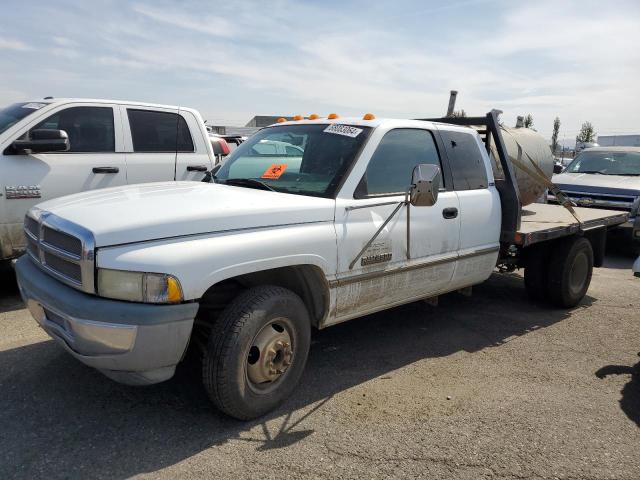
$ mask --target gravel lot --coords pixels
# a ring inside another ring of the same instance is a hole
[[[454,294],[442,298],[438,307],[416,303],[316,332],[303,384],[282,409],[259,421],[243,423],[223,417],[211,408],[192,371],[185,366],[171,382],[141,389],[118,385],[73,359],[47,337],[23,308],[10,273],[4,272],[0,293],[0,478],[54,478],[205,477],[209,478],[404,477],[475,479],[492,478],[640,479],[640,279],[634,279],[630,270],[633,259],[611,250],[605,268],[597,269],[587,298],[573,311],[550,309],[527,302],[520,275],[496,275],[475,290],[472,298]]]

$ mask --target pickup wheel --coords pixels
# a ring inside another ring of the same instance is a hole
[[[224,310],[213,326],[203,358],[203,383],[210,399],[224,413],[241,420],[248,420],[261,416],[279,406],[292,392],[299,381],[305,366],[310,344],[310,321],[308,312],[300,297],[287,289],[274,286],[260,286],[247,290],[235,298]]]
[[[549,297],[553,304],[560,307],[569,308],[577,305],[585,295],[589,287],[592,276],[594,259],[591,244],[588,240],[582,237],[578,237],[565,240],[556,244],[550,258],[548,282],[548,289]]]
[[[548,249],[541,246],[537,247],[534,245],[528,253],[527,261],[524,272],[524,280],[527,293],[530,299],[534,301],[544,301],[548,300],[548,291],[547,287],[548,277],[549,254]]]

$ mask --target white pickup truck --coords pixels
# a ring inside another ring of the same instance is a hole
[[[24,251],[23,218],[30,207],[45,200],[83,191],[136,183],[178,180],[201,180],[214,164],[214,157],[203,120],[197,110],[162,105],[104,100],[46,98],[42,100],[14,104],[0,111],[0,260],[15,257]]]
[[[494,272],[524,267],[526,288],[533,296],[566,308],[578,304],[588,290],[593,266],[602,264],[606,227],[627,221],[627,213],[580,209],[580,224],[562,206],[534,205],[521,210],[513,172],[498,125],[495,112],[482,117],[449,120],[481,127],[482,138],[475,129],[432,121],[335,118],[284,122],[261,130],[239,146],[217,172],[212,183],[173,182],[131,186],[77,194],[32,207],[24,222],[29,252],[16,263],[19,286],[30,311],[39,324],[73,356],[118,381],[131,384],[156,383],[170,378],[190,345],[202,354],[202,380],[213,403],[225,413],[240,419],[256,418],[279,405],[294,389],[304,370],[312,327],[322,328],[394,306],[470,287],[487,279]],[[495,179],[487,151],[490,140],[496,143],[505,178]],[[282,153],[264,152],[264,142],[285,142],[294,147]]]

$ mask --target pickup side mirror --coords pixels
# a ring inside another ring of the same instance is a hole
[[[564,169],[564,167],[560,164],[554,164],[553,169],[553,173],[556,174],[562,173],[562,172]]]
[[[12,145],[15,152],[24,152],[28,151],[32,153],[57,152],[69,150],[70,146],[69,140],[67,132],[63,130],[47,129],[37,129],[30,132],[27,139],[14,141]]]
[[[433,206],[437,201],[440,184],[440,167],[430,164],[419,164],[413,169],[411,185],[409,193],[411,206]]]

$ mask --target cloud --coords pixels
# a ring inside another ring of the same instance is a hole
[[[162,8],[152,7],[148,5],[137,4],[132,7],[134,11],[154,21],[184,29],[215,36],[228,37],[234,36],[237,32],[232,23],[225,18],[206,14],[204,15],[188,15],[177,11],[170,6],[166,8]]]
[[[52,36],[52,41],[57,45],[61,47],[75,47],[78,45],[77,42],[66,37],[58,36]]]
[[[19,40],[11,39],[0,37],[0,50],[28,51],[33,49],[23,42]]]
[[[94,92],[93,96],[132,98],[138,94],[151,101],[190,104],[217,118],[237,118],[242,114],[311,110],[356,113],[373,110],[376,114],[403,117],[431,116],[444,113],[449,89],[459,89],[458,106],[470,113],[483,113],[494,107],[504,109],[507,124],[520,114],[533,113],[537,127],[545,134],[550,132],[554,116],[559,115],[566,131],[577,130],[584,119],[608,129],[615,127],[640,128],[640,98],[635,91],[640,72],[640,29],[640,10],[635,2],[615,2],[606,10],[594,2],[555,2],[457,1],[445,5],[398,0],[392,6],[380,3],[314,3],[293,1],[208,3],[191,0],[179,3],[141,0],[132,5],[104,2],[94,8],[78,2],[74,8],[48,10],[49,25],[28,36],[29,15],[24,16],[25,24],[9,31],[16,40],[0,40],[0,48],[27,49],[43,44],[43,48],[29,50],[29,56],[47,52],[74,58],[64,67],[84,80],[57,82],[73,95],[75,90]],[[34,76],[29,78],[37,92],[48,86]],[[24,79],[28,74],[16,66],[15,78]],[[69,25],[62,36],[55,25]]]

